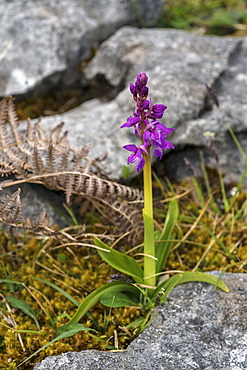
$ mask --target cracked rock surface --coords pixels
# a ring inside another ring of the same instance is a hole
[[[208,284],[202,283],[189,283],[178,286],[169,294],[168,302],[158,308],[158,315],[139,337],[132,342],[126,351],[117,353],[108,353],[90,350],[77,353],[73,352],[66,353],[59,356],[50,356],[35,366],[33,370],[77,370],[82,369],[87,370],[135,370],[232,370],[242,370],[247,369],[247,279],[246,274],[235,274],[227,273],[222,277],[230,289],[230,293],[225,293]],[[218,276],[218,271],[213,273]]]

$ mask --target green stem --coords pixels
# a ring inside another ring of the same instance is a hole
[[[144,188],[144,209],[145,213],[149,215],[149,217],[153,218],[153,203],[152,186],[152,182],[151,165],[150,156],[146,155],[145,156],[145,165],[143,170]]]
[[[155,286],[156,282],[156,277],[154,276],[156,272],[155,247],[154,234],[153,211],[152,181],[151,166],[150,155],[145,155],[145,165],[143,170],[144,188],[144,207],[143,211],[144,225],[144,278],[145,284],[151,286]]]

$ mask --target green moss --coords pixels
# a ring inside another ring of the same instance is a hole
[[[49,243],[47,249],[45,243],[40,250],[40,240],[32,236],[28,236],[25,244],[21,246],[21,240],[16,244],[11,244],[4,232],[0,232],[0,238],[5,248],[1,247],[1,254],[2,264],[0,268],[0,277],[25,284],[26,285],[12,285],[8,283],[2,283],[0,289],[3,296],[12,295],[11,288],[15,288],[14,296],[25,301],[34,311],[41,328],[40,334],[20,334],[21,342],[12,330],[37,330],[34,320],[20,310],[12,309],[2,300],[1,309],[6,317],[11,317],[13,326],[8,323],[3,316],[0,321],[2,338],[0,349],[0,355],[1,367],[16,365],[54,338],[57,329],[68,322],[68,317],[64,316],[64,312],[71,316],[75,313],[77,307],[61,294],[46,284],[32,279],[34,277],[53,282],[75,298],[79,303],[90,292],[106,283],[113,271],[111,267],[102,262],[96,251],[74,248],[73,253],[63,248],[63,256],[61,260],[61,248],[55,249],[57,245],[55,242]],[[129,329],[132,336],[128,336],[119,326],[124,327],[139,317],[143,314],[138,308],[127,308],[109,309],[98,303],[82,322],[87,326],[96,330],[93,337],[89,332],[82,332],[70,338],[59,341],[48,347],[35,358],[35,363],[41,360],[46,356],[60,354],[67,351],[79,351],[91,348],[101,350],[114,349],[114,331],[117,331],[119,349],[124,349],[135,336],[134,332],[135,328]],[[9,357],[13,360],[12,365],[8,361]],[[44,251],[37,255],[37,250]],[[72,254],[76,254],[76,260]],[[33,365],[30,361],[29,366]]]

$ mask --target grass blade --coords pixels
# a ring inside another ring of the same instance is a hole
[[[62,333],[54,338],[53,340],[46,344],[38,350],[36,351],[30,356],[18,365],[19,368],[22,365],[34,356],[38,354],[41,351],[50,345],[56,342],[61,339],[67,338],[76,334],[81,331],[85,330],[89,331],[92,330],[96,331],[93,329],[91,329],[86,327],[82,324],[77,324],[77,323],[72,326],[65,325],[63,328],[65,329],[60,331],[62,332]],[[64,327],[68,326],[67,327],[67,328]],[[60,327],[59,331],[61,329]]]
[[[33,319],[38,329],[39,330],[40,330],[40,326],[37,319],[34,311],[24,300],[15,298],[16,297],[9,296],[4,297],[11,307],[13,307],[19,309],[28,316]]]
[[[80,304],[77,300],[68,293],[59,287],[52,283],[42,279],[38,278],[32,277],[32,279],[42,282],[50,286],[55,289],[62,294],[74,304],[78,307]]]
[[[170,201],[168,210],[166,218],[162,232],[160,234],[156,240],[169,240],[175,224],[178,218],[179,214],[179,209],[177,199],[174,199]],[[157,259],[156,264],[156,273],[158,273],[162,271],[165,265],[171,249],[172,247],[172,243],[166,242],[162,243],[158,243],[156,244],[156,248],[155,255]]]

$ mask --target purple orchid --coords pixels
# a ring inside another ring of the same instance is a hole
[[[120,127],[120,128],[127,127],[131,127],[136,126],[136,123],[137,125],[140,121],[140,117],[136,116],[137,117],[132,117],[132,116],[128,118],[126,123],[125,123],[121,126]]]
[[[134,135],[139,135],[143,144],[138,147],[133,144],[123,146],[124,149],[133,152],[128,158],[127,163],[136,163],[136,169],[138,173],[145,166],[145,155],[150,155],[150,149],[154,144],[154,154],[157,158],[161,159],[165,150],[170,149],[174,149],[174,145],[165,139],[175,128],[168,128],[159,121],[163,116],[164,112],[167,108],[164,104],[159,104],[153,105],[152,100],[147,100],[148,92],[148,87],[146,86],[148,78],[145,72],[138,74],[134,85],[132,82],[130,85],[130,90],[136,103],[137,108],[134,112],[132,116],[127,119],[127,122],[122,125],[121,128],[126,127],[134,127]]]
[[[144,167],[145,163],[143,156],[144,153],[148,155],[148,152],[145,146],[146,145],[140,145],[138,148],[137,146],[133,144],[131,144],[123,146],[123,148],[129,151],[133,152],[134,153],[130,155],[127,162],[128,164],[132,163],[136,163],[136,168],[137,172],[141,172],[139,171]]]

